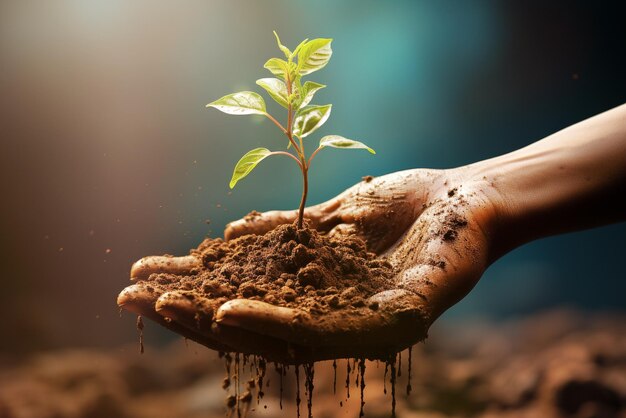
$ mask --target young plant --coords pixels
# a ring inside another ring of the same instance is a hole
[[[249,174],[262,160],[271,155],[284,155],[293,159],[298,165],[303,177],[303,190],[299,208],[297,224],[299,230],[303,225],[303,216],[308,193],[308,172],[312,161],[320,150],[327,147],[350,149],[365,149],[375,155],[374,150],[361,142],[334,135],[323,136],[317,148],[307,159],[303,139],[308,136],[324,124],[330,116],[332,105],[310,105],[315,93],[326,86],[312,81],[302,82],[302,77],[321,69],[329,62],[332,54],[331,45],[332,39],[319,38],[311,40],[305,39],[292,51],[282,44],[276,32],[274,32],[279,49],[284,53],[285,59],[271,58],[264,65],[276,78],[261,78],[255,82],[266,91],[272,99],[287,110],[286,128],[266,111],[266,106],[262,97],[254,92],[244,91],[227,95],[207,105],[228,114],[237,115],[259,114],[265,116],[275,124],[288,139],[287,149],[292,151],[271,151],[266,148],[256,148],[245,154],[236,165],[230,183],[231,190],[237,182]]]

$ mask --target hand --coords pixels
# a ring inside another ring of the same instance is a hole
[[[131,271],[131,279],[139,282],[125,289],[118,298],[119,306],[147,317],[185,336],[216,350],[263,354],[269,358],[291,363],[338,357],[373,357],[382,358],[425,338],[429,327],[436,318],[470,291],[491,261],[491,236],[496,217],[497,194],[486,182],[466,178],[460,171],[408,170],[361,182],[325,203],[307,208],[305,216],[314,228],[329,234],[356,234],[366,241],[369,249],[387,257],[398,272],[392,289],[370,297],[380,305],[376,311],[364,307],[350,315],[340,312],[325,316],[322,322],[301,310],[274,306],[264,302],[241,299],[231,300],[218,307],[212,300],[188,300],[183,291],[165,292],[150,278],[153,273],[189,274],[201,268],[201,262],[192,255],[183,257],[148,257],[136,262]],[[250,219],[244,219],[228,224],[224,237],[229,240],[248,233],[262,234],[280,224],[294,222],[297,211],[271,211]]]
[[[370,249],[388,257],[398,273],[391,290],[371,296],[380,305],[377,311],[365,309],[348,314],[336,313],[317,319],[300,310],[273,306],[262,302],[239,299],[229,301],[220,306],[216,301],[189,299],[183,291],[165,292],[151,273],[166,272],[188,274],[203,267],[195,257],[149,257],[136,262],[130,277],[139,282],[125,289],[117,299],[120,306],[153,319],[186,336],[218,350],[262,354],[269,358],[291,363],[342,357],[382,357],[424,338],[434,320],[471,290],[489,264],[509,250],[540,237],[626,220],[626,200],[618,197],[626,195],[625,167],[626,145],[626,104],[572,126],[519,150],[465,167],[446,171],[414,170],[396,173],[360,183],[327,202],[307,209],[305,215],[314,227],[330,234],[350,233],[363,237]],[[282,223],[294,221],[296,212],[273,212],[231,223],[224,232],[227,239],[250,233],[263,233]]]

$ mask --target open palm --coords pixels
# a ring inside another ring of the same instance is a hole
[[[490,253],[490,232],[495,216],[494,206],[488,198],[489,185],[480,181],[467,181],[455,171],[409,170],[371,179],[366,179],[325,203],[307,208],[305,215],[312,227],[329,234],[352,234],[362,237],[370,250],[387,258],[397,271],[389,290],[371,296],[369,307],[357,308],[349,312],[337,311],[319,318],[299,309],[280,307],[256,300],[234,299],[220,305],[213,300],[185,297],[185,291],[165,291],[151,278],[153,273],[164,272],[185,275],[203,268],[200,261],[192,255],[181,257],[158,256],[141,259],[133,267],[130,278],[137,282],[123,290],[118,297],[118,304],[125,309],[150,318],[183,335],[216,350],[261,354],[272,360],[293,363],[344,357],[383,358],[426,337],[428,329],[435,319],[470,291],[492,260]],[[272,211],[228,224],[224,238],[231,239],[249,233],[263,234],[280,224],[293,222],[298,214],[294,211]]]

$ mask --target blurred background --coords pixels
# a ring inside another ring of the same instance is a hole
[[[297,207],[301,184],[290,162],[277,159],[262,165],[229,194],[228,183],[234,164],[245,151],[258,146],[281,148],[285,140],[268,120],[230,117],[204,107],[209,102],[238,89],[261,91],[253,82],[270,74],[261,67],[268,58],[279,54],[271,30],[277,30],[283,42],[292,48],[304,38],[332,37],[334,55],[328,67],[309,78],[329,86],[317,94],[316,103],[333,103],[333,115],[316,137],[336,133],[366,142],[379,152],[374,158],[365,153],[324,152],[311,171],[310,204],[327,200],[363,177],[416,167],[450,168],[515,150],[576,122],[626,102],[626,8],[622,2],[370,1],[163,1],[7,0],[0,2],[0,112],[2,147],[0,154],[1,217],[0,370],[8,371],[46,352],[80,348],[136,356],[135,349],[119,348],[136,342],[135,318],[117,313],[116,294],[127,284],[130,264],[142,256],[153,254],[184,254],[207,236],[220,237],[225,224],[253,210],[288,209]],[[483,329],[479,324],[521,321],[564,306],[581,317],[620,317],[626,312],[626,284],[623,261],[626,244],[626,223],[537,241],[511,252],[490,268],[474,291],[443,317],[434,330]],[[146,328],[147,343],[163,348],[180,342],[178,337],[148,324]],[[267,100],[269,109],[282,117],[279,107]]]

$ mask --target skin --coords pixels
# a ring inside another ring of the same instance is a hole
[[[330,234],[356,234],[365,240],[371,250],[389,259],[398,273],[390,290],[371,296],[380,305],[376,311],[365,307],[353,315],[332,314],[320,319],[313,318],[302,310],[274,306],[263,302],[239,299],[229,301],[220,306],[209,300],[190,300],[181,292],[162,292],[150,279],[150,273],[159,272],[187,273],[202,267],[195,257],[147,257],[134,264],[130,279],[137,282],[122,291],[117,304],[129,311],[146,316],[179,333],[217,350],[262,354],[272,360],[294,363],[338,357],[359,357],[382,358],[425,338],[429,327],[443,312],[463,298],[474,286],[491,263],[514,248],[541,237],[626,220],[626,104],[609,111],[572,126],[520,150],[467,166],[448,170],[415,169],[390,174],[359,183],[329,201],[306,209],[305,216],[312,227]],[[295,221],[298,211],[270,211],[256,217],[233,222],[225,229],[225,238],[229,240],[248,233],[262,234],[280,224]]]

